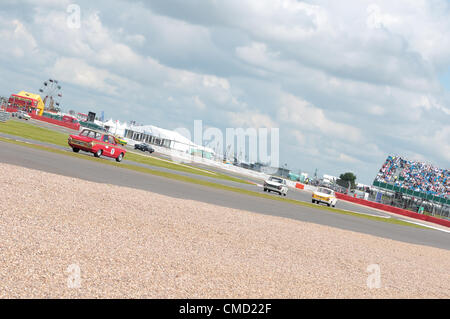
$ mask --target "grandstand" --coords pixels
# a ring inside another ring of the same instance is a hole
[[[374,181],[373,185],[380,188],[429,201],[441,204],[450,205],[450,170],[438,168],[431,164],[417,161],[411,161],[399,156],[388,156],[385,162],[379,171]]]

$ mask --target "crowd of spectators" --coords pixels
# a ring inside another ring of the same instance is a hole
[[[388,156],[388,157],[376,177],[376,181],[383,182],[411,190],[446,198],[450,198],[450,170],[437,168],[430,164],[416,161],[410,161],[399,156]]]

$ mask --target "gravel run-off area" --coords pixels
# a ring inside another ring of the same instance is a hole
[[[400,242],[314,224],[220,207],[195,201],[176,199],[141,190],[85,181],[0,163],[0,298],[425,298],[450,298],[450,251]],[[293,205],[293,209],[303,209]]]

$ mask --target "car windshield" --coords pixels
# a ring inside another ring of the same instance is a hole
[[[332,194],[332,191],[328,189],[324,188],[319,188],[318,191],[325,194],[329,194],[328,195]]]
[[[99,139],[101,135],[97,132],[89,130],[83,130],[80,134],[80,136],[83,136],[95,139]]]
[[[80,136],[86,136],[87,137],[90,131],[91,130],[83,130],[80,134]]]
[[[271,177],[270,176],[269,181],[277,182],[278,183],[282,183],[282,179],[273,177]]]

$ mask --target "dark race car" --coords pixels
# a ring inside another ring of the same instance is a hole
[[[145,143],[140,143],[142,144],[135,144],[134,149],[137,149],[142,151],[145,152],[153,153],[155,150],[149,145]]]

